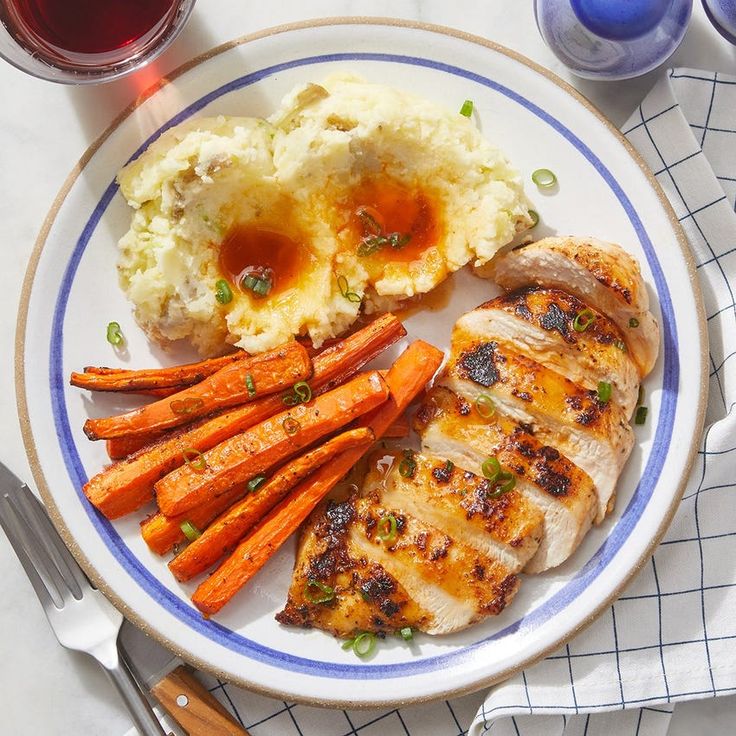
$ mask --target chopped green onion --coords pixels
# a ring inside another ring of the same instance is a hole
[[[364,632],[357,635],[353,641],[353,650],[358,657],[363,658],[367,657],[374,651],[376,644],[376,635],[370,632]]]
[[[360,220],[365,232],[370,235],[381,235],[382,231],[382,226],[364,207],[360,207],[355,213]]]
[[[413,631],[411,627],[404,627],[399,631],[401,638],[405,641],[411,641],[413,638]]]
[[[116,347],[121,346],[126,342],[119,323],[114,321],[108,323],[106,331],[106,340],[112,345]]]
[[[253,378],[251,374],[246,374],[245,381],[246,386],[249,396],[252,397],[256,395],[256,390]]]
[[[492,399],[488,394],[480,394],[475,401],[475,409],[482,418],[487,419],[491,417],[495,412],[495,404]]]
[[[169,402],[169,407],[174,414],[185,416],[186,415],[192,414],[200,409],[204,406],[204,399],[193,397],[183,399],[176,400]]]
[[[490,457],[484,461],[481,467],[482,472],[484,477],[492,483],[497,480],[501,471],[501,466],[499,461],[494,457]]]
[[[299,399],[293,391],[287,393],[282,396],[282,402],[287,406],[294,406],[300,403]]]
[[[295,396],[298,398],[301,403],[307,403],[311,400],[312,396],[312,392],[310,387],[308,383],[304,381],[300,381],[295,384],[293,388]]]
[[[638,406],[635,416],[635,425],[641,425],[645,424],[648,412],[648,408],[645,406]]]
[[[595,313],[589,308],[587,308],[580,311],[575,317],[573,321],[573,329],[577,332],[584,332],[595,321],[596,317]]]
[[[215,299],[221,304],[226,304],[232,301],[233,295],[229,283],[224,279],[218,279],[215,285]]]
[[[247,483],[247,487],[250,492],[254,492],[265,483],[267,479],[265,475],[259,474],[254,477]]]
[[[360,257],[366,257],[374,254],[381,248],[388,243],[387,237],[380,235],[364,237],[357,249],[357,255]]]
[[[634,317],[631,317],[629,321],[629,327],[631,328],[635,328],[639,327],[639,323],[640,324],[638,319]]]
[[[599,402],[605,404],[610,400],[612,392],[612,387],[610,383],[603,381],[598,381],[597,397]]]
[[[350,290],[349,284],[345,276],[341,275],[337,275],[337,282],[341,295],[349,301],[354,303],[358,303],[362,301],[362,297],[358,294]]]
[[[404,456],[400,462],[398,467],[399,473],[402,477],[409,478],[413,478],[416,471],[416,463],[413,452],[410,450],[404,450],[403,453]]]
[[[288,417],[282,422],[282,426],[287,435],[294,435],[300,430],[301,426],[299,422],[290,417]]]
[[[645,393],[643,386],[643,385],[640,384],[638,392],[637,400],[636,404],[638,406],[642,404],[644,399]]]
[[[353,638],[346,640],[342,645],[342,649],[344,650],[348,650],[353,649],[355,639]]]
[[[201,536],[201,532],[189,521],[183,521],[180,526],[181,530],[184,534],[189,542],[194,542]]]
[[[532,225],[530,226],[530,230],[531,229],[537,226],[540,220],[539,215],[535,210],[534,210],[529,209],[528,213],[532,221]]]
[[[557,182],[556,175],[550,170],[545,168],[541,168],[534,171],[531,176],[533,182],[540,188],[552,188]]]
[[[453,462],[449,460],[447,460],[445,464],[445,471],[448,473],[452,473],[454,469],[455,466]]]
[[[392,514],[382,517],[378,523],[377,532],[378,537],[385,543],[390,544],[394,542],[397,536],[397,520]]]
[[[304,596],[309,603],[320,604],[332,601],[335,597],[335,593],[333,588],[315,579],[310,578],[307,582],[304,589]],[[320,592],[313,592],[312,588],[313,588]]]
[[[466,99],[463,103],[460,110],[460,115],[469,118],[471,117],[474,109],[474,104],[472,100]]]
[[[258,276],[251,274],[247,274],[242,281],[242,287],[253,292],[255,296],[261,298],[267,296],[271,291],[273,284],[272,279],[267,276]]]
[[[400,249],[404,247],[411,239],[411,234],[401,234],[397,232],[393,232],[388,235],[386,239],[388,244],[395,249]]]
[[[205,471],[207,467],[206,459],[204,457],[203,453],[194,448],[185,448],[182,452],[182,456],[186,465],[196,472],[201,473]]]
[[[627,349],[625,343],[621,340],[615,340],[613,344],[614,346],[623,352],[626,352]]]
[[[500,483],[497,488],[486,496],[488,499],[497,499],[514,488],[516,484],[516,477],[510,473],[506,472],[500,472],[496,480],[496,483]]]

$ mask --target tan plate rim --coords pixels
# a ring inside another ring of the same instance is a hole
[[[327,18],[280,25],[226,42],[186,62],[147,90],[117,116],[101,135],[85,152],[64,182],[45,219],[36,241],[24,278],[16,327],[15,380],[18,412],[25,449],[34,478],[53,521],[67,545],[88,576],[124,616],[148,635],[193,666],[241,687],[270,697],[330,708],[377,708],[425,702],[474,692],[502,681],[541,660],[590,625],[621,592],[650,556],[667,529],[678,507],[697,452],[704,424],[708,388],[707,375],[708,340],[702,295],[693,257],[683,230],[666,196],[643,159],[616,127],[582,94],[552,72],[513,50],[475,35],[443,26],[389,18],[360,16]],[[697,304],[697,317],[700,342],[701,374],[700,399],[695,420],[695,431],[687,455],[685,472],[674,497],[649,545],[612,594],[600,603],[589,617],[574,629],[520,664],[468,685],[425,696],[421,695],[401,700],[379,700],[368,703],[356,703],[349,700],[323,701],[300,697],[262,686],[242,678],[234,678],[178,647],[154,629],[118,597],[83,553],[67,528],[50,491],[39,462],[28,411],[25,377],[25,342],[28,311],[32,287],[40,257],[51,227],[64,200],[87,163],[113,131],[149,97],[184,73],[204,62],[237,46],[267,37],[296,30],[339,25],[369,25],[402,27],[450,36],[482,46],[511,58],[544,76],[565,91],[600,120],[624,147],[650,183],[667,215],[687,265],[692,291]]]

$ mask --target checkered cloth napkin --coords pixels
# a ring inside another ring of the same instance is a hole
[[[736,77],[685,69],[673,69],[653,89],[623,129],[655,173],[684,228],[695,256],[704,296],[710,337],[710,395],[703,443],[680,508],[659,549],[617,602],[587,630],[549,658],[492,689],[483,702],[483,694],[387,711],[329,711],[267,699],[202,675],[203,682],[232,710],[253,736],[455,736],[468,735],[521,736],[658,736],[667,732],[674,701],[736,692],[736,503],[736,417],[732,409],[736,401],[736,212]]]

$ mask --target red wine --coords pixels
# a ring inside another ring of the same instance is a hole
[[[6,0],[9,14],[13,17],[16,35],[24,37],[26,46],[33,42],[43,48],[46,54],[70,58],[88,55],[113,54],[145,43],[153,37],[158,35],[173,17],[173,10],[178,4],[177,0]]]

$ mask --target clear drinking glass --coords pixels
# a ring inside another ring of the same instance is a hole
[[[68,84],[89,84],[116,79],[150,62],[166,49],[178,35],[192,11],[195,0],[0,0],[0,57],[24,72],[49,81]]]

